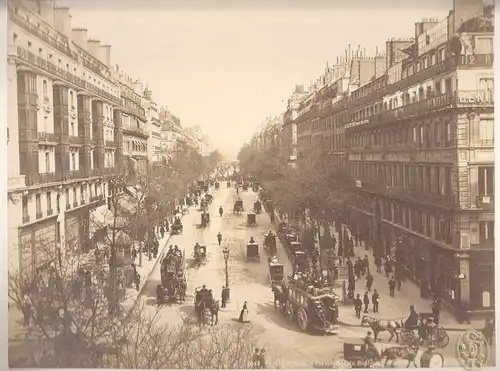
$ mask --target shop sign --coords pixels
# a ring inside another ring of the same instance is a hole
[[[486,90],[484,91],[458,91],[458,103],[461,104],[488,105],[493,104],[493,92]]]

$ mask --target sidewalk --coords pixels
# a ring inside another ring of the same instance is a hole
[[[401,283],[401,291],[396,290],[394,298],[390,297],[389,292],[388,280],[385,276],[383,267],[380,274],[377,272],[371,251],[366,251],[363,244],[354,248],[355,257],[350,259],[354,264],[355,259],[368,255],[370,266],[370,270],[374,278],[371,294],[369,292],[370,303],[367,315],[383,319],[405,320],[409,314],[409,306],[413,304],[417,313],[432,312],[431,306],[432,300],[420,298],[420,288],[408,279]],[[463,331],[469,329],[480,329],[484,327],[484,321],[471,319],[471,324],[459,324],[454,315],[444,308],[440,311],[440,319],[439,324],[449,331]],[[339,316],[342,324],[349,326],[360,326],[360,320],[355,315],[354,307],[350,305],[341,305],[339,308]],[[382,313],[376,314],[372,313],[371,295],[376,288],[380,295],[380,299],[379,306]],[[362,299],[365,291],[366,283],[365,277],[361,277],[356,283],[355,295],[359,293]],[[335,227],[330,227],[331,232],[338,241],[338,235],[335,231]]]
[[[29,352],[30,347],[38,347],[36,339],[30,339],[30,327],[23,326],[23,316],[19,308],[15,305],[11,305],[8,312],[8,339],[9,357],[16,358],[17,355]],[[138,291],[134,288],[130,287],[126,289],[125,300],[121,303],[127,311],[132,309],[150,277],[156,265],[161,258],[165,249],[166,249],[171,235],[167,232],[163,238],[159,239],[160,246],[157,258],[150,261],[147,254],[143,253],[142,262],[142,266],[138,265],[139,259],[138,255],[135,261],[137,270],[141,277],[141,282]],[[190,214],[181,215],[181,221],[183,219]]]

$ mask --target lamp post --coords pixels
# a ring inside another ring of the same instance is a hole
[[[226,246],[223,250],[223,254],[225,263],[225,288],[227,295],[227,299],[225,300],[229,301],[230,299],[230,292],[228,278],[228,266],[229,254],[229,250]]]

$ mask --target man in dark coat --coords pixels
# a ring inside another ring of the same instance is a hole
[[[436,325],[439,325],[439,321],[441,305],[439,298],[435,298],[435,299],[432,304],[432,312],[434,317],[434,321]]]
[[[373,277],[370,271],[368,270],[366,277],[366,287],[367,291],[371,292],[371,286],[372,288],[374,278]]]
[[[368,307],[370,302],[369,299],[368,292],[365,292],[363,300],[364,308],[364,313],[368,313]]]
[[[393,275],[389,281],[388,285],[389,285],[390,296],[394,298],[396,285],[396,281]]]
[[[361,309],[362,311],[362,305],[363,305],[362,301],[360,297],[360,294],[357,294],[356,298],[354,302],[354,307],[357,318],[360,319]]]
[[[375,313],[379,313],[378,309],[379,307],[379,297],[380,297],[376,289],[375,288],[373,295],[372,294],[373,312]]]

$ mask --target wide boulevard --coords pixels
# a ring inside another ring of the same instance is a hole
[[[160,309],[160,321],[167,323],[175,323],[180,320],[181,314],[194,315],[193,295],[195,288],[205,285],[213,291],[215,298],[220,300],[221,290],[225,282],[225,263],[222,251],[225,246],[230,249],[228,271],[231,299],[227,307],[219,312],[219,324],[229,324],[233,326],[250,326],[256,347],[265,347],[269,355],[269,362],[277,364],[282,368],[309,368],[316,364],[331,364],[335,354],[343,349],[343,339],[365,337],[368,327],[340,326],[338,335],[326,335],[301,332],[297,325],[288,321],[279,311],[274,309],[272,292],[269,285],[267,256],[262,247],[264,233],[275,229],[266,212],[257,216],[257,226],[247,226],[246,214],[252,207],[258,195],[250,190],[237,195],[235,188],[227,189],[224,182],[219,191],[211,190],[214,199],[209,208],[212,224],[206,228],[200,228],[200,212],[192,206],[189,214],[184,217],[184,233],[170,237],[168,245],[178,245],[180,249],[185,251],[188,290],[186,300],[183,304],[163,305]],[[160,281],[160,264],[157,264],[140,297],[152,313],[157,309],[156,288]],[[455,352],[455,345],[460,332],[449,332],[450,344],[444,349],[439,349],[445,360],[445,366],[454,367],[459,365]],[[260,250],[260,262],[246,262],[246,244],[252,235],[258,243]],[[196,242],[207,247],[207,263],[198,268],[193,267],[193,247]],[[236,321],[244,301],[248,302],[250,325],[241,324]],[[284,263],[286,276],[291,272],[290,262],[279,241],[277,257]],[[233,214],[233,203],[239,196],[243,200],[245,212],[240,215]],[[218,247],[217,232],[223,233],[223,243]],[[218,210],[221,205],[224,210],[223,218],[219,217]],[[403,368],[407,362],[398,363]],[[420,352],[417,356],[417,365],[420,357]],[[408,311],[402,307],[403,312]]]

